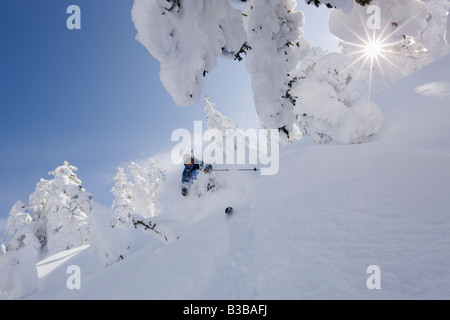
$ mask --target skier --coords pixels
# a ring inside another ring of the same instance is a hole
[[[182,182],[182,188],[181,192],[183,196],[187,196],[189,188],[193,182],[196,178],[199,170],[203,169],[203,172],[208,173],[212,171],[212,165],[209,164],[205,166],[202,161],[200,165],[192,155],[187,154],[183,157],[184,163],[184,169],[182,175],[181,184]],[[208,191],[215,187],[210,178],[210,180],[207,185],[206,190]]]

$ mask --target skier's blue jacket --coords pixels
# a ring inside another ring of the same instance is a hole
[[[199,169],[203,169],[204,165],[202,161],[201,165],[196,163],[191,166],[189,166],[185,164],[184,167],[185,167],[183,171],[182,176],[181,182],[184,184],[191,184],[193,180],[195,180],[197,176],[198,172]],[[208,164],[209,165],[206,165],[204,170],[211,170],[212,166]]]

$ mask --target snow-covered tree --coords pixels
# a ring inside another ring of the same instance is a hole
[[[132,176],[134,180],[132,192],[132,200],[135,213],[142,215],[144,217],[151,217],[156,216],[159,212],[157,197],[162,190],[165,177],[165,170],[158,166],[152,158],[148,167],[142,166],[132,161],[129,166]]]
[[[210,137],[213,142],[214,151],[218,153],[222,150],[222,154],[211,154],[211,159],[202,159],[209,163],[214,162],[213,159],[220,163],[224,160],[223,158],[227,153],[232,154],[237,148],[237,144],[240,143],[248,146],[248,143],[243,134],[239,134],[241,132],[238,127],[230,118],[226,117],[216,110],[214,104],[209,97],[205,98],[206,105],[204,109],[206,113],[207,123],[207,128],[210,132],[215,133],[214,137]],[[207,148],[205,154],[211,153]],[[227,141],[231,141],[232,138],[233,143],[227,143]]]
[[[376,105],[367,100],[367,94],[369,85],[370,71],[355,64],[353,56],[337,53],[325,54],[321,49],[315,48],[304,60],[297,75],[298,80],[292,91],[299,96],[295,109],[298,125],[304,136],[308,136],[316,143],[328,143],[332,141],[337,141],[343,143],[360,143],[377,132],[381,126],[381,113]],[[307,91],[309,94],[300,94]]]
[[[248,36],[248,42],[251,48],[247,54],[246,65],[251,78],[255,107],[261,123],[269,129],[280,129],[289,138],[290,133],[294,131],[293,127],[295,122],[293,107],[295,106],[297,97],[292,93],[293,73],[303,53],[310,47],[303,36],[302,29],[304,22],[304,14],[300,11],[295,11],[296,1],[290,0],[255,0],[250,2],[245,13],[247,18],[246,28]]]
[[[133,183],[129,181],[123,167],[118,167],[117,175],[113,178],[116,182],[111,190],[115,197],[113,201],[112,207],[117,217],[119,227],[127,228],[131,225],[130,216],[134,212],[132,200],[132,193]]]
[[[138,33],[137,38],[161,64],[160,78],[163,84],[178,105],[188,105],[199,101],[202,97],[203,77],[217,66],[217,57],[222,56],[234,58],[241,50],[245,42],[246,37],[243,27],[241,12],[233,8],[227,1],[221,0],[135,0],[132,12],[132,18]]]
[[[7,246],[7,251],[16,250],[36,260],[43,253],[51,254],[81,245],[86,244],[89,231],[89,226],[87,222],[87,218],[91,211],[93,195],[85,191],[75,173],[77,168],[64,161],[64,164],[48,174],[55,177],[51,180],[41,179],[34,192],[30,195],[28,204],[19,201],[14,205],[7,220],[6,235],[11,237]]]
[[[239,127],[229,118],[223,115],[215,109],[216,104],[211,101],[210,97],[206,97],[205,100],[206,104],[204,110],[207,114],[206,113],[207,123],[207,129],[216,129],[225,134],[226,130],[230,129],[235,131]]]
[[[154,217],[159,213],[157,198],[159,194],[163,189],[163,185],[165,180],[165,170],[157,165],[155,161],[151,158],[149,166],[142,166],[132,161],[129,165],[130,175],[132,181],[129,180],[123,168],[118,168],[118,172],[115,178],[116,182],[111,191],[115,196],[112,207],[117,216],[120,221],[120,226],[128,227],[132,225],[133,215],[139,215],[145,218]]]
[[[112,208],[115,214],[115,221],[110,224],[117,226],[117,229],[125,230],[141,228],[148,230],[150,229],[157,238],[164,241],[168,241],[167,237],[161,232],[155,228],[156,224],[151,221],[160,211],[158,204],[158,196],[163,190],[165,178],[165,170],[157,165],[152,158],[148,166],[143,166],[132,161],[128,166],[129,174],[126,174],[124,168],[119,167],[116,177],[114,178],[116,182],[110,191],[116,196],[113,201]],[[121,241],[119,246],[115,246],[110,249],[103,255],[103,259],[107,261],[112,257],[116,258],[124,256],[120,252],[127,252],[130,245],[126,246],[126,241]],[[121,235],[122,238],[126,240],[126,235]]]
[[[50,185],[49,195],[45,209],[47,213],[47,233],[48,241],[47,245],[50,252],[56,252],[78,246],[86,243],[86,240],[89,229],[87,218],[91,211],[93,197],[91,193],[85,191],[75,173],[78,169],[64,161],[64,165],[57,168],[48,174],[55,176]]]

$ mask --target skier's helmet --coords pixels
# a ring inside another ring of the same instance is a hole
[[[194,158],[193,157],[191,154],[186,154],[183,156],[183,160],[185,165],[189,165],[192,164]]]

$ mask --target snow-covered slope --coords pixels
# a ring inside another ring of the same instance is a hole
[[[307,139],[281,149],[280,172],[274,176],[262,176],[249,172],[223,173],[227,184],[219,191],[198,199],[186,199],[180,196],[177,186],[179,175],[169,178],[165,193],[161,199],[162,211],[155,221],[170,240],[166,243],[157,239],[151,231],[135,233],[135,251],[125,259],[106,268],[83,247],[61,253],[38,262],[39,291],[27,299],[335,299],[450,299],[450,196],[450,138],[450,78],[447,73],[450,60],[448,55],[392,86],[374,99],[383,111],[383,130],[370,143],[356,145],[312,145]],[[81,289],[69,290],[66,285],[69,265],[78,265],[81,272]],[[368,277],[367,268],[373,264],[380,268],[381,289],[369,290],[366,284]],[[226,216],[223,209],[230,204],[236,209],[232,216]]]

